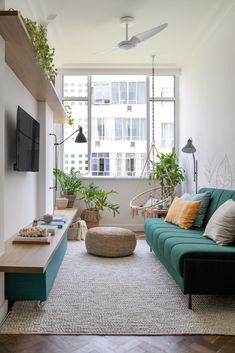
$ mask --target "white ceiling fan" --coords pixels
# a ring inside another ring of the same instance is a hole
[[[118,43],[118,48],[122,49],[127,50],[134,48],[138,44],[150,38],[158,33],[167,27],[168,25],[169,24],[165,23],[161,25],[140,33],[133,36],[129,39],[128,38],[129,25],[133,23],[134,19],[133,17],[129,16],[125,16],[120,19],[120,23],[125,25],[126,31],[126,38],[125,40]]]
[[[138,44],[150,38],[166,28],[168,26],[168,22],[161,25],[148,30],[140,33],[133,36],[129,39],[129,27],[133,24],[134,20],[135,19],[131,16],[125,16],[120,18],[120,21],[121,25],[125,27],[126,35],[126,39],[118,43],[118,45],[114,47],[104,51],[98,55],[107,53],[119,48],[120,49],[127,50],[135,48]]]

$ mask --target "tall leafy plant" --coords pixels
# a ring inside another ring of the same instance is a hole
[[[181,183],[184,179],[184,173],[183,169],[179,166],[177,159],[176,153],[174,148],[173,147],[172,152],[164,154],[159,152],[157,155],[158,160],[156,161],[158,162],[149,161],[152,165],[152,170],[149,176],[149,181],[152,181],[154,179],[158,180],[161,186],[162,190],[162,194],[164,194],[164,189],[172,189],[172,193],[173,193],[176,186]]]
[[[64,173],[62,170],[54,168],[53,172],[54,174],[58,179],[62,192],[63,196],[66,195],[72,195],[77,192],[81,192],[82,188],[82,182],[80,178],[79,180],[79,176],[80,172],[73,169],[71,169],[70,173]]]
[[[119,211],[120,206],[118,204],[110,203],[108,199],[109,195],[113,194],[117,194],[117,192],[113,190],[107,191],[104,190],[98,186],[94,185],[94,183],[91,183],[87,186],[83,186],[82,191],[81,189],[82,198],[80,199],[84,200],[84,202],[88,210],[95,211],[102,211],[106,209],[110,210],[113,214],[115,216]]]

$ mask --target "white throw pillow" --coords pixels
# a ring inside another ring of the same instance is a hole
[[[218,208],[214,213],[210,219],[206,227],[205,231],[203,235],[214,240],[217,244],[222,245],[226,245],[235,241],[235,201],[229,199]]]
[[[144,205],[144,207],[148,207],[155,206],[158,202],[159,200],[151,196],[149,198]]]

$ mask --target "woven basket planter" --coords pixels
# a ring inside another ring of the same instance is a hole
[[[85,221],[80,219],[81,218],[75,218],[68,229],[67,234],[68,241],[69,240],[76,240],[81,241],[79,240],[84,240],[86,235],[87,230],[87,226]]]
[[[76,222],[72,222],[72,223],[68,229],[67,234],[68,241],[69,240],[80,240],[79,237],[79,232],[80,226],[79,222],[75,221]]]
[[[70,194],[66,194],[65,196],[68,200],[67,208],[73,208],[76,197],[76,193],[71,195]]]
[[[99,222],[101,217],[99,213],[99,211],[94,211],[86,209],[87,210],[83,210],[81,214],[81,219],[86,221],[87,226],[88,230],[90,228],[97,227],[99,226]]]

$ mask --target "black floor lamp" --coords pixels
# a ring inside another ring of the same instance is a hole
[[[82,127],[80,127],[76,130],[69,136],[60,142],[57,141],[57,137],[56,134],[52,133],[49,134],[49,135],[54,137],[55,155],[55,169],[58,169],[58,146],[62,145],[65,141],[72,137],[72,136],[78,132],[77,137],[76,135],[75,143],[86,143],[87,141],[86,137],[85,136],[82,131]],[[57,190],[58,186],[57,175],[55,177],[55,185],[51,187],[50,188],[50,189],[54,189],[54,209],[55,207]]]
[[[186,144],[182,149],[182,152],[187,153],[189,153],[193,155],[194,167],[194,179],[196,192],[197,194],[198,182],[198,162],[195,158],[194,152],[195,154],[196,150],[196,149],[192,143],[192,138],[189,138]]]

